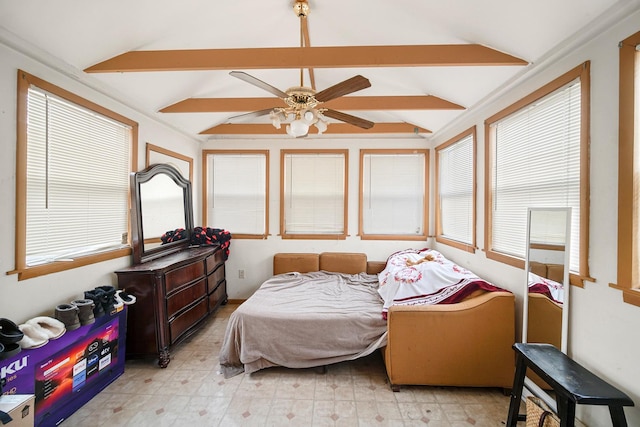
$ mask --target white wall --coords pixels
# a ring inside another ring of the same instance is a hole
[[[569,338],[569,353],[575,360],[624,391],[635,401],[636,407],[625,409],[629,425],[640,425],[640,342],[637,338],[640,325],[640,308],[622,302],[621,292],[608,286],[616,282],[617,218],[618,60],[618,42],[640,30],[640,12],[635,12],[584,45],[573,50],[493,102],[478,111],[434,142],[438,144],[473,125],[478,128],[478,206],[477,236],[478,246],[484,245],[484,120],[529,93],[587,60],[591,60],[591,89],[590,236],[589,262],[591,275],[596,282],[586,282],[584,288],[571,287]],[[435,248],[487,278],[516,292],[521,306],[525,277],[523,271],[488,259],[482,250],[469,254],[437,244]],[[577,412],[579,418],[589,426],[603,426],[612,424],[606,407],[580,406]]]
[[[100,285],[116,284],[115,270],[130,265],[130,256],[19,282],[16,274],[8,275],[3,273],[14,270],[16,159],[16,106],[17,70],[20,69],[139,122],[138,168],[144,168],[146,142],[177,151],[194,158],[195,177],[200,175],[200,147],[197,141],[166,127],[88,87],[80,82],[50,68],[5,46],[0,44],[0,165],[0,234],[2,238],[0,246],[0,317],[8,318],[19,323],[38,315],[53,315],[54,306],[82,297],[84,291]],[[199,194],[199,185],[194,185],[194,195]]]

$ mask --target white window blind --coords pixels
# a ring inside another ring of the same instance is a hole
[[[123,124],[52,95],[32,86],[28,92],[27,129],[26,264],[30,266],[126,247],[128,224],[128,198],[130,162],[131,128]]]
[[[424,233],[425,179],[425,153],[400,154],[371,153],[363,155],[362,172],[363,176],[362,185],[363,202],[362,211],[362,234],[391,235],[419,235]]]
[[[469,134],[461,139],[445,148],[438,151],[437,159],[438,163],[438,192],[439,198],[441,235],[446,238],[467,244],[473,244],[473,236],[474,202],[473,198],[474,182],[473,134]]]
[[[249,234],[264,235],[266,231],[266,154],[216,153],[207,155],[207,199],[208,207],[207,220],[209,226],[228,230],[233,234]]]
[[[527,207],[572,207],[571,246],[570,269],[579,272],[580,236],[580,134],[581,110],[581,87],[578,79],[492,125],[492,163],[491,167],[493,191],[492,206],[492,248],[496,251],[523,258],[525,254]]]
[[[284,206],[285,234],[345,234],[344,218],[345,206],[345,177],[346,169],[345,155],[340,153],[285,153],[284,158]]]

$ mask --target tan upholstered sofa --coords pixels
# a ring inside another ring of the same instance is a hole
[[[514,354],[511,347],[515,340],[515,296],[508,292],[481,292],[472,295],[458,304],[419,306],[392,306],[388,313],[388,343],[382,352],[391,388],[398,391],[400,385],[482,386],[510,388],[513,382],[514,368]],[[319,254],[275,254],[274,259],[274,274],[296,271],[303,272],[322,270],[350,273],[366,272],[376,274],[384,269],[385,262],[367,261],[366,255],[358,253],[323,253]]]

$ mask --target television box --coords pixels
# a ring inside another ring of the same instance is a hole
[[[126,325],[126,308],[121,311],[97,318],[95,323],[83,326],[73,331],[67,331],[60,338],[50,341],[42,347],[34,349],[24,349],[14,356],[0,361],[0,378],[6,378],[6,384],[3,389],[5,395],[35,394],[35,404],[34,417],[36,426],[56,425],[72,414],[117,378],[124,372],[125,360]]]

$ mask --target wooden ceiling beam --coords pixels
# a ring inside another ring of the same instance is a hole
[[[355,96],[341,97],[321,104],[320,108],[324,107],[338,110],[357,111],[382,110],[463,110],[464,107],[434,96],[428,95],[424,96]],[[189,98],[161,109],[160,112],[165,113],[223,112],[237,112],[256,111],[283,106],[281,100],[277,98]]]
[[[330,123],[327,128],[324,134],[372,134],[395,133],[413,134],[428,133],[432,131],[407,123],[377,123],[370,129],[364,129],[345,123]],[[201,135],[287,135],[284,124],[279,130],[270,124],[221,124],[200,132]],[[308,132],[312,135],[317,133],[317,129],[313,125]]]
[[[373,46],[311,47],[221,49],[173,50],[155,51],[130,51],[84,69],[88,73],[219,70],[251,69],[332,68],[379,67],[448,66],[506,66],[511,65],[522,66],[527,65],[527,61],[478,44],[462,44],[458,45],[419,45]]]

